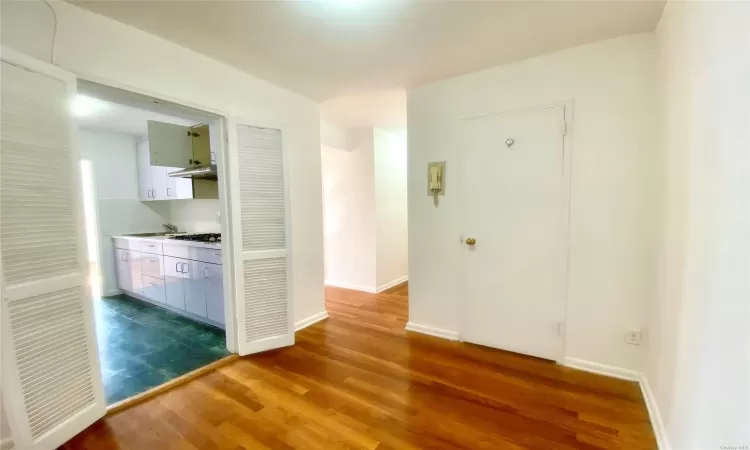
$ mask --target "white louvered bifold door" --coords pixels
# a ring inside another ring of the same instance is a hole
[[[54,67],[3,49],[0,73],[2,89],[1,105],[0,180],[0,258],[1,286],[2,390],[16,449],[54,449],[104,415],[106,407],[103,393],[94,332],[92,301],[86,279],[86,259],[78,152],[73,143],[74,127],[69,109],[75,90],[75,77]]]
[[[282,142],[282,133],[279,129],[263,128],[230,119],[228,123],[229,142],[227,166],[229,170],[231,243],[233,250],[235,291],[239,353],[244,355],[294,344],[288,224],[288,193],[285,187],[285,158]]]

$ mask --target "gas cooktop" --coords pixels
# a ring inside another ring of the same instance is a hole
[[[169,238],[173,239],[195,241],[202,242],[217,243],[221,242],[221,233],[200,233],[198,234],[191,234],[175,235]]]

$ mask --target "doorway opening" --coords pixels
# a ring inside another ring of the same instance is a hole
[[[98,298],[101,294],[101,272],[99,262],[99,254],[98,229],[96,205],[96,193],[93,174],[93,166],[91,161],[83,158],[80,163],[83,197],[83,204],[86,236],[88,253],[87,252],[88,264],[88,280],[92,295]]]
[[[336,98],[321,104],[321,158],[324,220],[324,260],[325,282],[327,286],[380,294],[395,290],[406,291],[408,280],[407,161],[406,116],[406,92],[401,90],[382,90]]]
[[[225,301],[219,180],[222,176],[220,156],[222,117],[80,80],[73,110],[77,121],[88,254],[100,368],[107,405],[112,406],[228,356],[226,322],[231,318],[229,300]]]

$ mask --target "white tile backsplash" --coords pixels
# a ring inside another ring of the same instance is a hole
[[[180,231],[195,233],[200,233],[213,232],[217,233],[221,231],[220,222],[218,217],[219,209],[219,201],[216,199],[193,199],[191,200],[175,200],[169,201],[169,215],[170,223],[177,225]]]

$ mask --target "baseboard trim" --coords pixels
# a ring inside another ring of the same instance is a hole
[[[326,310],[296,322],[295,325],[295,332],[303,329],[323,320],[327,319],[329,316]]]
[[[662,420],[660,412],[647,378],[644,373],[615,366],[611,366],[580,359],[565,357],[561,363],[565,366],[597,374],[637,382],[639,385],[648,413],[653,432],[660,450],[671,450],[666,429]]]
[[[14,443],[12,439],[3,439],[0,443],[0,450],[10,450],[14,449]]]
[[[403,283],[407,281],[408,281],[408,275],[407,275],[391,281],[382,285],[377,287],[376,289],[376,293],[380,293],[386,290]]]
[[[565,357],[561,363],[565,366],[585,371],[602,375],[630,381],[640,381],[643,373],[615,366],[611,366],[580,359]]]
[[[671,446],[668,440],[668,436],[655,398],[647,378],[643,373],[639,380],[638,380],[647,409],[654,434],[657,441],[657,445],[660,450],[671,450]]]
[[[454,331],[436,328],[434,327],[418,324],[411,322],[407,322],[405,329],[408,331],[415,332],[432,336],[449,340],[455,341],[459,340],[459,333]]]
[[[119,289],[114,290],[108,291],[102,294],[102,297],[109,297],[123,294],[123,291]]]
[[[323,283],[327,286],[340,288],[359,291],[373,294],[377,293],[377,288],[375,287],[359,285],[342,282],[336,281],[327,280]]]

